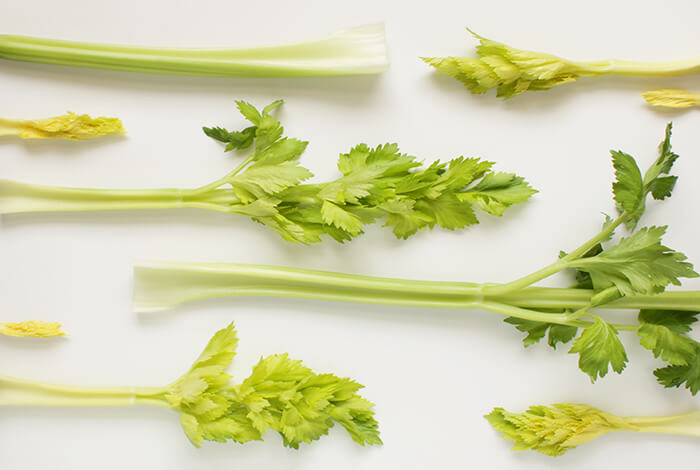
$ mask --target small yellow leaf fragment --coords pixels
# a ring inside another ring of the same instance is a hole
[[[84,140],[102,136],[126,133],[119,118],[101,117],[93,118],[86,114],[79,115],[70,111],[68,114],[43,119],[29,120],[18,120],[0,119],[0,135],[15,135],[24,139],[35,139],[52,138],[76,140]]]
[[[652,106],[656,106],[672,108],[686,108],[700,105],[700,94],[690,93],[682,90],[672,89],[665,89],[661,90],[656,90],[645,93],[642,95],[647,102]]]
[[[48,337],[65,336],[65,332],[61,328],[61,324],[57,322],[31,321],[26,322],[6,323],[0,323],[0,334],[8,336],[23,337],[40,337],[44,338]]]

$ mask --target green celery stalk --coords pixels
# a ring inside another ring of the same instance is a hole
[[[388,68],[383,24],[370,24],[341,31],[322,39],[285,45],[244,48],[183,49],[85,43],[11,35],[0,35],[0,59],[147,73],[225,77],[305,77],[384,73]]]

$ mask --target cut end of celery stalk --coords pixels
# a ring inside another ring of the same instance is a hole
[[[230,280],[217,274],[215,270],[210,272],[205,264],[184,263],[159,261],[141,261],[134,264],[134,275],[133,310],[137,313],[154,313],[164,311],[190,301],[206,298],[228,296],[230,291]]]

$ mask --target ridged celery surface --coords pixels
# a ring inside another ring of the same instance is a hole
[[[305,77],[384,73],[388,68],[384,28],[384,24],[370,24],[341,31],[321,39],[284,45],[243,48],[167,48],[88,43],[8,35],[0,35],[0,59],[147,73],[225,77]]]
[[[610,369],[620,374],[628,362],[625,350],[618,337],[620,330],[638,334],[641,345],[669,364],[655,371],[658,380],[666,387],[686,386],[694,395],[700,390],[700,343],[688,336],[700,308],[700,291],[664,291],[668,285],[681,285],[680,279],[698,276],[684,255],[663,245],[662,239],[667,227],[635,227],[645,209],[647,196],[663,200],[670,195],[678,177],[667,175],[678,156],[671,149],[671,127],[669,123],[657,158],[643,176],[633,157],[621,151],[612,151],[612,159],[616,174],[613,193],[620,214],[615,219],[607,216],[600,232],[569,253],[562,252],[555,262],[517,280],[501,284],[402,280],[343,274],[292,268],[233,264],[148,262],[137,265],[135,269],[135,309],[140,312],[162,310],[194,299],[228,296],[275,296],[437,308],[481,309],[507,316],[506,321],[527,334],[524,342],[527,347],[547,336],[549,345],[554,348],[560,343],[574,342],[569,352],[579,354],[579,366],[593,381],[606,375]],[[576,271],[576,282],[571,288],[551,288],[532,286],[540,281],[565,270]],[[636,321],[629,323],[614,323],[604,319],[608,309],[640,309]],[[619,226],[626,226],[632,234],[614,241],[610,240]]]
[[[512,413],[502,408],[496,408],[485,417],[495,429],[503,433],[503,437],[514,442],[513,450],[534,450],[550,456],[558,456],[578,446],[610,432],[619,431],[686,435],[700,437],[700,411],[668,416],[645,416],[619,417],[584,404],[573,404],[566,403],[549,406],[533,406],[523,413]]]
[[[405,238],[436,225],[453,231],[478,223],[474,207],[499,217],[511,205],[527,201],[535,192],[524,179],[512,173],[493,172],[493,163],[475,158],[458,157],[446,163],[436,161],[425,167],[414,157],[400,152],[398,146],[390,143],[372,148],[362,143],[339,157],[338,168],[343,176],[331,182],[310,184],[302,183],[314,175],[297,161],[309,143],[293,138],[283,137],[283,126],[270,113],[283,102],[279,99],[259,111],[247,102],[238,101],[238,109],[251,124],[240,131],[229,131],[221,127],[203,128],[207,135],[226,144],[225,150],[253,148],[251,152],[237,168],[214,182],[192,189],[151,189],[141,190],[72,188],[29,184],[0,179],[0,214],[43,212],[195,208],[249,217],[275,231],[286,241],[307,244],[321,241],[324,235],[342,242],[362,234],[364,226],[383,219],[398,238]]]
[[[280,433],[286,446],[298,448],[301,443],[309,443],[322,437],[336,422],[345,428],[353,440],[361,445],[381,444],[377,423],[374,417],[373,404],[356,393],[363,386],[347,378],[340,378],[330,374],[317,374],[285,354],[269,356],[261,359],[254,367],[250,376],[238,384],[229,383],[230,376],[225,372],[234,356],[238,341],[232,324],[215,334],[187,373],[172,383],[161,387],[90,387],[58,385],[0,375],[0,406],[75,406],[79,407],[108,406],[152,405],[170,409],[180,414],[181,423],[185,433],[194,445],[199,446],[206,440],[220,442],[232,441],[242,443],[262,439],[267,429]]]
[[[700,57],[691,59],[666,62],[643,62],[613,59],[587,62],[573,61],[542,52],[522,50],[482,37],[468,30],[480,42],[476,49],[478,58],[450,57],[422,57],[423,61],[432,66],[440,73],[453,77],[466,86],[468,90],[475,94],[482,94],[496,87],[498,97],[508,99],[526,91],[536,91],[547,90],[560,85],[572,82],[584,77],[596,77],[604,75],[619,75],[649,77],[662,77],[686,75],[700,73]]]

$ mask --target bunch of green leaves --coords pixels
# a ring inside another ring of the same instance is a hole
[[[330,374],[317,374],[285,354],[263,357],[253,368],[251,375],[239,384],[230,384],[226,370],[235,354],[237,339],[233,323],[215,334],[188,372],[168,388],[165,397],[170,407],[179,412],[183,429],[192,443],[198,447],[204,440],[223,442],[230,440],[240,443],[261,439],[266,430],[271,429],[280,433],[285,445],[297,449],[301,443],[310,443],[325,435],[336,422],[344,427],[355,441],[361,445],[381,444],[378,428],[372,409],[374,405],[356,393],[363,386],[347,378],[340,378]]]
[[[229,194],[223,205],[229,212],[247,215],[278,232],[285,240],[307,244],[320,241],[322,235],[328,235],[341,243],[363,233],[364,226],[383,218],[397,237],[404,239],[420,231],[437,225],[452,230],[479,223],[473,208],[474,204],[487,213],[500,216],[511,205],[528,200],[535,192],[523,178],[511,173],[492,172],[493,163],[473,158],[459,157],[445,163],[437,161],[424,168],[413,156],[401,153],[396,144],[384,144],[373,148],[361,143],[339,157],[338,168],[343,175],[334,181],[312,184],[300,184],[314,175],[299,165],[298,159],[308,143],[284,136],[281,123],[270,114],[283,101],[276,101],[259,112],[250,104],[238,101],[238,110],[252,125],[238,131],[230,131],[220,127],[202,128],[207,135],[226,144],[225,151],[252,149],[252,154],[231,174],[206,188],[212,189],[230,185],[231,190],[217,190],[220,195]]]
[[[576,283],[573,287],[594,290],[589,304],[576,310],[570,309],[552,312],[564,322],[554,323],[511,317],[505,320],[527,334],[524,340],[525,346],[529,346],[548,336],[547,343],[554,348],[560,343],[574,342],[569,352],[579,354],[579,367],[594,380],[606,375],[610,369],[620,374],[629,360],[623,345],[618,336],[620,329],[632,331],[638,334],[641,345],[668,364],[654,372],[659,382],[667,387],[685,386],[695,395],[700,389],[700,343],[687,335],[697,319],[697,311],[642,308],[639,312],[636,325],[614,325],[592,311],[597,308],[613,307],[618,299],[634,300],[637,296],[645,298],[658,294],[670,285],[681,285],[680,277],[690,278],[698,276],[684,255],[663,245],[662,239],[667,227],[636,227],[645,209],[647,196],[662,200],[670,196],[678,178],[668,175],[678,156],[671,149],[671,124],[659,149],[659,156],[643,176],[633,156],[620,151],[611,152],[616,175],[612,191],[620,214],[616,219],[607,218],[600,233],[573,252],[561,254],[552,271],[570,268],[576,269]],[[611,242],[616,227],[624,225],[633,233],[629,236]]]

